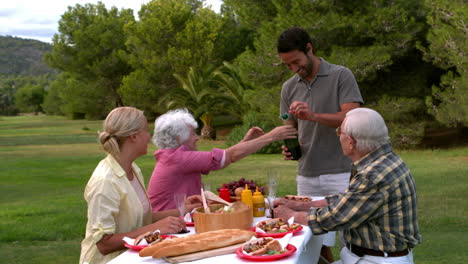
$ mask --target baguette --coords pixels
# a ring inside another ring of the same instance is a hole
[[[247,230],[235,229],[223,229],[219,230],[213,231],[176,238],[170,240],[166,240],[143,249],[139,254],[141,257],[150,256],[156,258],[176,256],[201,251],[224,247],[235,244],[244,242],[250,239],[255,233]]]
[[[209,237],[214,235],[214,233],[209,232],[205,232],[207,233],[195,234],[182,237],[178,237],[170,240],[165,240],[159,243],[150,246],[145,248],[138,253],[142,257],[152,256],[155,251],[160,248],[162,248],[187,241],[194,239],[198,239],[206,237]],[[214,232],[221,231],[219,230],[215,231],[212,232]],[[206,234],[209,233],[211,234]]]

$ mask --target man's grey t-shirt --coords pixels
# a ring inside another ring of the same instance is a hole
[[[287,113],[292,102],[297,101],[306,102],[312,111],[318,113],[335,113],[341,111],[340,106],[345,103],[351,103],[355,102],[363,104],[363,100],[357,83],[352,73],[348,68],[338,65],[331,64],[320,58],[321,62],[319,70],[315,79],[309,84],[296,74],[285,82],[282,87],[280,107],[280,114]],[[350,171],[351,160],[342,153],[342,149],[339,140],[335,133],[335,129],[315,122],[293,119],[298,123],[299,139],[301,145],[302,157],[299,161],[298,171],[298,175],[309,177],[346,172]]]

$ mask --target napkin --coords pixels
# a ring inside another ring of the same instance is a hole
[[[124,240],[127,244],[132,245],[134,245],[135,241],[135,239],[127,237],[123,237],[122,240]],[[147,239],[142,239],[138,244],[138,246],[145,246],[149,245],[147,241],[145,240]],[[155,230],[152,234],[156,233],[160,233],[160,230]]]
[[[267,233],[265,231],[258,227],[256,227],[255,230],[255,232],[260,233]]]
[[[282,249],[285,249],[293,235],[292,233],[289,233],[285,235],[285,236],[278,240],[280,244]]]
[[[127,237],[123,237],[122,240],[124,240],[128,245],[132,245],[133,247],[135,240],[135,239]],[[141,246],[143,246],[148,245],[147,241],[144,239],[142,239],[138,245]]]
[[[190,213],[187,213],[183,218],[185,222],[190,222],[188,223],[192,222],[192,218]]]

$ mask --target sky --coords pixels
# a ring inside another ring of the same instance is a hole
[[[0,35],[4,36],[8,35],[18,37],[38,40],[51,43],[53,35],[58,32],[58,23],[63,13],[67,11],[67,6],[74,6],[77,4],[83,5],[87,3],[97,4],[98,0],[9,0],[1,0],[0,9]],[[142,4],[148,3],[151,0],[101,0],[107,8],[114,6],[118,8],[129,8],[133,10],[136,18]],[[210,5],[214,11],[219,12],[223,0],[205,0],[205,5]]]

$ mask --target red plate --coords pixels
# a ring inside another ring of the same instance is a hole
[[[272,261],[281,259],[289,256],[294,254],[297,250],[295,246],[290,244],[288,244],[286,248],[288,251],[284,253],[276,255],[253,256],[244,253],[243,254],[242,247],[238,248],[236,251],[237,256],[252,261],[262,262],[263,261]]]
[[[286,234],[291,233],[294,235],[295,234],[303,229],[303,226],[301,225],[299,225],[299,227],[293,230],[288,232],[274,233],[266,233],[256,232],[258,238],[259,237],[266,237],[281,238],[285,236]],[[250,230],[254,232],[255,232],[255,227],[252,227]]]
[[[138,246],[131,245],[127,243],[125,243],[124,246],[128,248],[132,249],[136,251],[139,251],[143,249],[144,248],[148,247],[148,245],[136,245]],[[160,236],[164,239],[172,238],[176,238],[178,236],[168,235],[162,235]]]

